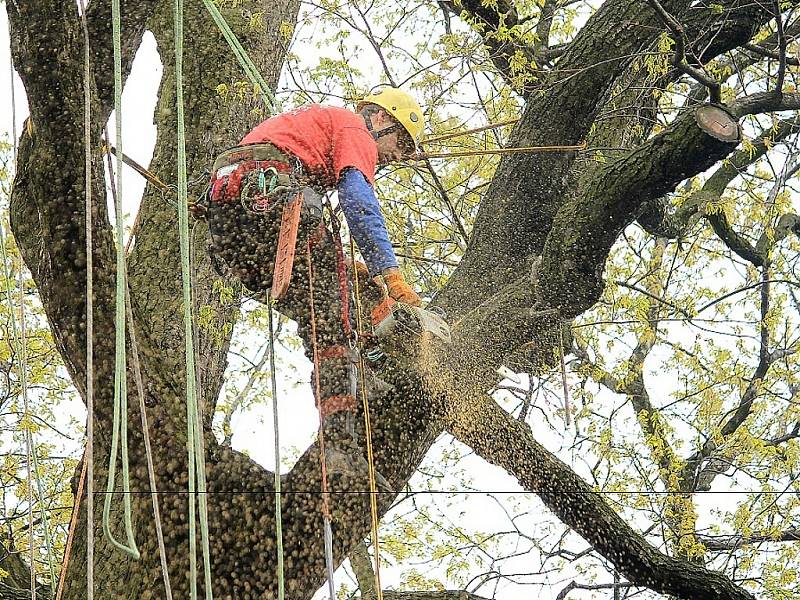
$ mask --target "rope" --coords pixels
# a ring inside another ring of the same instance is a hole
[[[187,199],[188,193],[185,139],[182,62],[183,56],[183,0],[175,0],[174,11],[175,68],[177,117],[177,163],[178,216],[183,295],[186,371],[187,439],[189,469],[189,536],[190,558],[190,592],[192,600],[197,599],[196,514],[195,500],[199,503],[201,538],[204,562],[205,599],[212,600],[211,576],[204,452],[202,434],[202,427],[197,400],[194,344],[193,337],[193,313],[190,277],[191,275]]]
[[[116,185],[112,166],[109,161],[111,191],[115,208],[116,248],[115,366],[113,420],[111,451],[109,462],[106,495],[104,500],[102,526],[105,536],[112,546],[135,559],[141,557],[133,535],[128,452],[127,361],[126,346],[125,291],[127,286],[126,277],[124,241],[124,220],[121,201],[122,187],[122,169],[116,169]],[[118,148],[122,150],[122,119],[121,110],[122,76],[121,71],[120,0],[112,0],[112,32],[114,52],[114,81],[115,135]],[[116,540],[110,528],[110,510],[116,482],[116,463],[121,444],[121,449],[124,522],[127,541],[126,545]]]
[[[501,155],[510,154],[551,153],[586,150],[587,144],[585,141],[577,145],[547,146],[515,147],[505,148],[485,149],[445,152],[424,152],[415,154],[409,157],[408,160],[422,160],[430,158],[452,158],[484,155],[489,154],[497,154]]]
[[[505,126],[517,123],[519,119],[516,118],[471,129],[465,130],[428,138],[424,140],[425,144],[437,143],[457,137],[468,135],[502,127]]]
[[[571,410],[569,392],[567,381],[565,358],[563,344],[564,346],[563,335],[563,323],[559,323],[559,347],[560,367],[564,396],[564,405],[565,415],[564,419],[566,428],[571,426]]]
[[[45,497],[44,490],[41,479],[36,447],[31,433],[31,448],[35,478],[39,503],[48,562],[51,584],[51,597],[57,588],[57,579],[55,569],[54,553],[52,540],[50,532],[49,521],[44,505]],[[25,335],[24,315],[23,313],[22,325],[23,337]],[[23,348],[26,344],[23,338]]]
[[[110,188],[115,208],[116,230],[116,252],[117,256],[116,273],[116,312],[115,316],[116,344],[112,438],[106,494],[104,500],[102,526],[105,536],[115,548],[136,559],[140,557],[132,531],[131,502],[127,437],[128,430],[126,332],[125,303],[125,290],[127,286],[123,236],[124,232],[124,223],[121,204],[121,168],[115,173],[109,157],[108,163]],[[124,522],[128,546],[116,541],[110,529],[110,511],[116,480],[116,462],[121,438]],[[121,132],[120,111],[117,107],[117,130],[118,144]],[[115,96],[119,96],[117,86],[115,81]],[[112,10],[114,5],[120,0],[112,0]]]
[[[26,454],[28,517],[29,547],[31,600],[35,600],[36,594],[34,521],[33,516],[32,441],[29,428],[30,415],[27,382],[27,361],[25,346],[21,345],[17,328],[13,296],[11,288],[11,276],[8,269],[8,257],[5,239],[4,227],[0,223],[0,248],[2,253],[6,292],[10,315],[15,353],[20,357],[20,361],[16,365],[21,386],[23,401],[23,416],[21,424],[24,431]],[[24,301],[24,292],[21,287],[20,301]],[[21,311],[24,315],[24,304],[20,304]]]
[[[89,37],[84,0],[79,0],[84,41],[84,76],[83,80],[84,102],[84,134],[85,188],[86,286],[86,393],[87,415],[87,444],[84,456],[84,471],[88,477],[87,496],[87,600],[93,600],[94,584],[94,415],[93,366],[93,226],[91,130],[91,106]],[[73,522],[70,527],[70,535],[74,535],[74,531],[82,495],[83,474],[79,485]],[[70,553],[70,542],[68,542],[62,573],[62,581],[66,574]]]
[[[72,512],[66,543],[64,559],[59,579],[55,600],[61,600],[63,592],[66,575],[71,555],[71,551],[80,510],[80,505],[87,474],[88,459],[88,448],[84,450],[83,464],[77,490],[76,499]]]
[[[26,455],[27,462],[28,508],[30,544],[31,600],[36,599],[35,549],[33,530],[33,497],[31,473],[31,465],[33,465],[33,476],[36,482],[51,581],[51,596],[56,588],[56,580],[52,544],[47,513],[44,507],[44,490],[39,472],[37,455],[34,441],[29,426],[30,416],[27,379],[27,341],[24,299],[23,265],[21,263],[18,275],[18,283],[20,298],[20,336],[17,332],[8,269],[8,258],[4,234],[0,225],[0,243],[2,250],[5,279],[11,319],[15,349],[21,360],[18,368],[22,390],[24,407],[23,412],[23,420],[25,431]],[[13,56],[9,58],[10,71],[14,173],[16,173],[17,145],[16,114],[16,104],[13,78],[14,74]]]
[[[26,434],[26,463],[27,472],[29,533],[30,537],[29,553],[31,577],[31,600],[36,600],[35,561],[33,531],[32,496],[32,486],[30,468],[31,461],[30,442]],[[7,262],[7,257],[4,234],[0,225],[0,241],[2,246],[4,270],[6,282],[8,299],[8,305],[11,309],[11,321],[14,332],[15,346],[18,345],[16,327]],[[17,144],[15,94],[13,77],[14,71],[13,56],[10,56],[11,93],[12,113],[13,158],[14,170],[16,174]],[[24,420],[27,420],[27,403],[26,368],[22,368],[20,377],[23,388],[24,407]]]
[[[374,551],[374,571],[377,600],[383,600],[383,592],[380,577],[380,549],[378,535],[378,526],[377,489],[372,444],[371,420],[369,410],[368,398],[366,390],[365,360],[359,351],[359,378],[364,416],[367,456],[369,471],[371,522],[371,535]],[[353,261],[356,326],[359,339],[363,339],[363,327],[360,297],[360,284],[358,271]],[[350,245],[351,259],[355,261],[355,242],[350,236]]]
[[[268,324],[270,333],[269,338],[269,349],[271,373],[271,386],[273,402],[273,421],[275,461],[274,474],[276,531],[277,545],[278,598],[278,600],[284,600],[285,594],[284,569],[284,556],[282,526],[281,471],[278,406],[276,372],[275,349],[275,331],[273,323],[273,312],[272,301],[268,294]]]
[[[22,386],[24,408],[23,413],[23,419],[27,428],[28,410],[27,385],[26,374],[27,368],[24,364],[24,358],[20,352],[9,277],[5,239],[2,226],[0,224],[0,246],[2,246],[3,262],[7,293],[15,344],[15,350],[23,360],[23,365],[20,369],[20,379]],[[25,440],[26,445],[27,493],[30,543],[29,548],[31,582],[31,600],[36,600],[35,561],[33,527],[33,508],[31,470],[31,443],[29,437],[29,432],[26,431]],[[13,159],[14,171],[16,175],[17,145],[16,116],[16,108],[14,82],[13,78],[14,72],[13,56],[10,55],[9,65],[10,69],[13,151]]]
[[[172,592],[170,583],[162,525],[160,515],[160,511],[151,444],[145,399],[143,379],[140,366],[138,345],[136,337],[130,293],[130,289],[126,286],[125,294],[126,310],[129,322],[132,351],[132,359],[138,396],[149,481],[150,485],[159,553],[167,600],[172,600]]]
[[[258,69],[251,59],[226,21],[212,0],[202,0],[220,30],[233,51],[234,54],[254,87],[258,87],[264,102],[268,108],[268,113],[273,113],[280,110],[279,104],[275,97],[261,75]]]
[[[319,364],[313,284],[313,267],[311,257],[311,243],[309,238],[306,244],[306,252],[309,281],[309,296],[313,361],[314,367],[314,378],[315,394],[319,416],[319,436],[322,486],[322,511],[324,530],[324,551],[327,571],[330,600],[336,600],[334,581],[331,517],[329,500],[330,494],[328,487],[325,453],[324,426],[324,418],[322,414]]]

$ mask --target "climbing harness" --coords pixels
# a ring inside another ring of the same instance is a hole
[[[300,189],[303,176],[302,164],[297,158],[286,155],[270,143],[232,147],[220,154],[213,163],[209,196],[212,202],[226,203],[239,200],[246,210],[259,213],[264,212],[290,194]]]

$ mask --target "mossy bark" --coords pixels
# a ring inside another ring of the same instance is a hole
[[[686,118],[649,144],[586,176],[579,192],[574,156],[514,156],[503,160],[481,208],[467,255],[437,302],[451,313],[455,343],[447,355],[420,361],[418,356],[383,374],[395,389],[371,400],[377,469],[399,489],[444,427],[487,459],[515,475],[526,489],[539,493],[555,514],[590,542],[634,583],[688,598],[749,598],[724,577],[664,556],[645,542],[569,469],[534,441],[529,431],[480,394],[495,381],[494,369],[527,344],[550,348],[560,319],[591,307],[600,289],[597,271],[620,228],[635,218],[643,203],[731,150],[709,140]],[[19,0],[6,3],[11,23],[13,56],[28,93],[32,128],[22,139],[12,201],[12,227],[37,285],[60,350],[77,388],[85,394],[86,364],[82,66],[82,36],[74,5],[50,0]],[[176,598],[188,598],[188,568],[183,331],[175,208],[148,186],[129,266],[134,317],[139,341],[171,578]],[[607,93],[637,52],[651,44],[659,32],[647,3],[608,0],[560,58],[559,69],[573,74],[529,99],[513,137],[513,145],[576,143],[586,136]],[[272,474],[246,457],[217,445],[206,427],[212,567],[216,598],[270,598],[276,596]],[[111,111],[108,2],[94,1],[89,11],[92,39],[94,240],[96,489],[103,489],[110,437],[113,371],[113,245],[105,202],[100,153],[101,130]],[[185,63],[189,179],[196,178],[217,152],[234,143],[262,114],[250,112],[258,103],[247,98],[230,104],[219,97],[216,86],[244,79],[199,2],[187,4]],[[130,430],[136,537],[144,556],[138,563],[112,551],[99,530],[102,495],[96,497],[96,598],[163,598],[135,389],[131,384]],[[284,521],[288,598],[308,598],[324,579],[317,447],[312,445],[284,481]],[[124,4],[123,61],[127,73],[146,26],[154,33],[165,65],[156,118],[158,139],[151,167],[164,181],[174,181],[176,152],[170,4],[144,1]],[[296,20],[297,1],[282,0],[264,14],[264,30],[248,30],[240,6],[227,15],[271,84],[276,81],[285,50],[279,24]],[[336,494],[334,506],[335,556],[339,562],[369,530],[367,495]],[[222,382],[228,339],[201,329],[199,338],[201,385],[206,417],[211,414]],[[219,328],[235,316],[213,293],[202,224],[195,230],[197,302],[212,307]],[[85,598],[86,518],[84,501],[69,569],[66,600]],[[691,3],[674,1],[663,4],[679,18]],[[119,498],[115,499],[113,529],[121,532]],[[339,482],[336,491],[345,491],[351,482]],[[381,512],[392,499],[381,497]]]

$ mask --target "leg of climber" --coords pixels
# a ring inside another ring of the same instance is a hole
[[[350,348],[346,324],[349,308],[349,290],[342,291],[339,277],[341,272],[337,258],[336,248],[330,232],[323,228],[312,233],[312,266],[314,326],[312,330],[307,258],[307,233],[302,231],[299,239],[295,273],[286,300],[279,303],[279,308],[298,322],[298,331],[304,341],[307,355],[313,359],[314,331],[316,335],[317,359],[319,366],[319,396],[317,403],[322,418],[327,470],[330,475],[348,475],[366,483],[368,475],[368,465],[356,440],[355,425],[359,401],[356,388],[358,355],[357,350]],[[376,479],[383,490],[391,490],[389,483],[376,471]],[[316,374],[312,374],[312,384],[316,389]]]

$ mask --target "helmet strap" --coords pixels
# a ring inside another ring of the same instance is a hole
[[[371,114],[369,110],[365,108],[360,113],[363,118],[364,118],[366,126],[375,141],[386,135],[388,135],[403,127],[398,123],[393,124],[378,131],[375,131],[373,123],[372,124]]]

